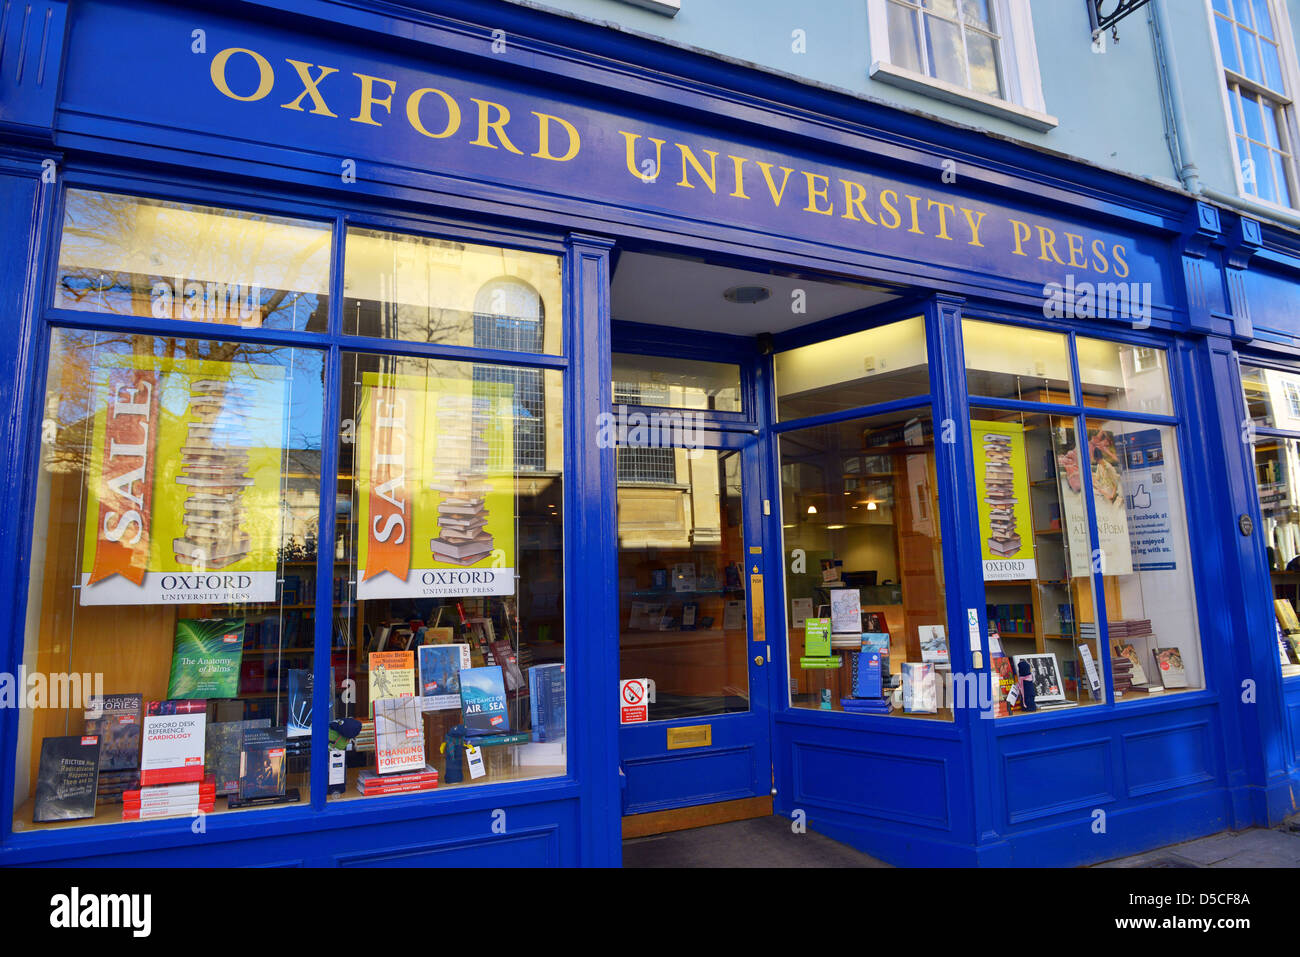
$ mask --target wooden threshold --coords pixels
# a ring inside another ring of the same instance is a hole
[[[773,800],[771,796],[755,797],[668,810],[630,815],[622,817],[622,836],[624,840],[730,822],[768,816],[773,814]]]

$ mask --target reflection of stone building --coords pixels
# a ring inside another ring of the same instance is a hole
[[[725,490],[729,502],[738,502],[740,491],[739,454],[733,454],[724,458],[727,489],[720,488],[718,452],[694,452],[690,449],[618,448],[618,489],[619,545],[623,548],[691,548],[699,546],[717,547],[721,541],[721,520],[720,501]]]

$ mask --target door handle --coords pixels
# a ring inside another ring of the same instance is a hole
[[[755,666],[762,666],[765,662],[765,657],[761,654],[755,656],[754,660]]]

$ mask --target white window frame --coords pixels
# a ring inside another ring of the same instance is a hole
[[[1284,89],[1280,94],[1276,91],[1268,91],[1267,95],[1281,103],[1286,136],[1291,150],[1290,160],[1291,206],[1285,206],[1251,192],[1246,186],[1237,149],[1237,137],[1233,106],[1228,84],[1229,72],[1224,65],[1212,0],[1204,0],[1206,22],[1213,47],[1222,103],[1229,162],[1232,167],[1237,195],[1243,199],[1267,208],[1291,211],[1300,207],[1300,124],[1297,119],[1296,92],[1300,87],[1300,66],[1297,62],[1296,44],[1286,6],[1276,0],[1266,0],[1278,43]],[[1243,89],[1250,90],[1255,85],[1243,76]],[[1234,72],[1232,76],[1235,83],[1239,75]]]
[[[886,0],[867,0],[871,61],[869,76],[873,79],[1005,119],[1041,132],[1049,131],[1059,125],[1057,118],[1046,113],[1029,0],[990,0],[1000,37],[998,47],[1005,98],[993,97],[896,65],[890,51]]]

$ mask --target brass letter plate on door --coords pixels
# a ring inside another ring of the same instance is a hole
[[[764,591],[763,574],[755,573],[750,575],[751,583],[749,598],[752,622],[752,640],[758,642],[766,641],[764,606]]]
[[[711,725],[705,724],[703,725],[674,727],[667,730],[667,749],[671,750],[698,747],[711,746]]]

